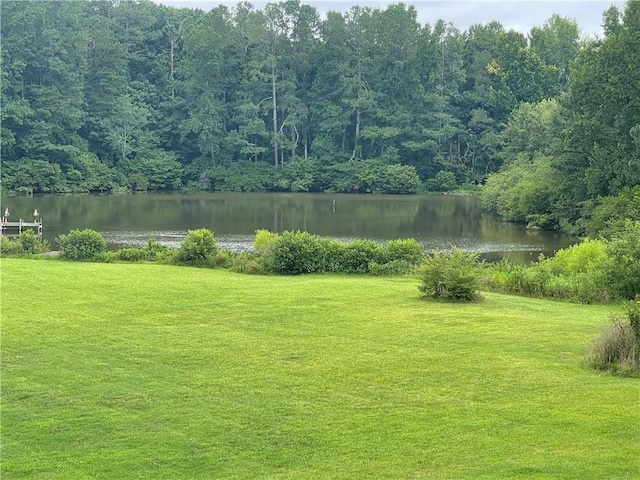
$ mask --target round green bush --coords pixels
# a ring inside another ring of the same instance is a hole
[[[179,263],[190,265],[200,265],[200,266],[212,264],[219,250],[217,246],[213,232],[207,229],[199,229],[195,230],[189,230],[187,236],[183,241],[177,259]]]
[[[61,250],[60,257],[71,260],[93,260],[99,257],[102,253],[106,252],[107,243],[103,236],[98,232],[92,229],[86,229],[82,230],[73,230],[66,234],[61,234],[56,238]]]
[[[386,262],[403,261],[412,264],[419,264],[425,257],[423,246],[414,239],[398,239],[396,240],[391,240],[384,244],[382,251]]]
[[[294,275],[309,273],[314,273],[322,271],[325,260],[323,245],[319,237],[306,232],[296,231],[294,232],[286,231],[278,236],[272,247],[273,258],[271,267],[275,273]]]

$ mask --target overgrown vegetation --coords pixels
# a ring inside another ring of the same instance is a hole
[[[465,252],[455,247],[452,253],[436,253],[427,257],[422,267],[421,284],[419,288],[423,296],[438,300],[458,302],[470,302],[479,300],[481,297],[479,293],[479,277],[480,271],[479,254]]]
[[[420,273],[423,282],[420,288],[425,297],[451,301],[473,301],[479,298],[478,289],[585,303],[605,303],[633,298],[640,293],[640,222],[627,221],[621,230],[609,238],[597,240],[587,239],[580,243],[559,251],[551,258],[542,258],[530,265],[515,264],[505,261],[486,265],[478,262],[478,254],[464,252],[457,248],[451,253],[437,253],[426,256],[422,245],[412,239],[399,239],[381,243],[364,239],[343,242],[299,231],[276,233],[258,229],[251,252],[236,253],[219,249],[212,231],[205,229],[190,230],[179,249],[170,248],[152,239],[140,248],[129,247],[110,252],[106,252],[106,242],[100,233],[90,229],[72,231],[67,235],[60,235],[57,240],[61,248],[60,255],[62,259],[110,262],[152,262],[226,269],[249,274],[272,274],[295,275],[329,272],[336,273],[382,275],[404,275]],[[26,232],[14,241],[3,237],[0,249],[2,256],[31,255],[48,251],[48,245],[37,240],[32,232]]]
[[[532,265],[517,265],[506,262],[502,262],[490,265],[482,280],[483,286],[488,289],[537,297],[543,297],[574,301],[584,303],[604,303],[619,299],[631,299],[640,292],[640,222],[626,222],[626,228],[607,240],[595,240],[587,239],[583,242],[558,251],[554,257],[541,259]]]
[[[611,324],[594,342],[592,349],[587,358],[587,364],[595,369],[607,371],[615,375],[630,376],[640,376],[640,295],[633,301],[628,301],[625,305],[625,315],[614,315],[610,318]]]
[[[15,238],[10,238],[4,236],[0,237],[0,255],[5,256],[35,255],[44,253],[49,251],[49,245],[47,241],[39,240],[36,234],[33,230],[28,229],[24,231]]]

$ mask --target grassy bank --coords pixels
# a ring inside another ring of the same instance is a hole
[[[264,277],[184,267],[3,259],[1,264],[2,336],[2,478],[97,479],[163,478],[448,479],[601,479],[634,478],[638,471],[640,381],[597,374],[582,366],[583,356],[615,307],[579,305],[491,294],[480,304],[462,305],[433,303],[420,300],[417,279],[332,276]]]

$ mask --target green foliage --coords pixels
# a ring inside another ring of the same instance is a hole
[[[366,163],[359,176],[363,191],[379,194],[408,194],[418,192],[423,188],[415,167],[406,165],[385,165],[381,162],[377,161],[372,161]]]
[[[552,272],[557,275],[597,274],[601,269],[603,264],[606,263],[608,257],[605,243],[601,241],[586,238],[584,241],[560,250],[551,258],[545,260],[546,264]]]
[[[418,264],[423,260],[425,255],[423,246],[414,239],[397,239],[386,242],[382,247],[382,251],[381,255],[385,260],[387,262],[404,261],[410,264]]]
[[[440,170],[433,178],[428,179],[425,183],[425,187],[427,191],[434,192],[451,192],[455,190],[457,186],[457,182],[454,173],[447,171]]]
[[[58,235],[56,240],[60,247],[60,254],[61,258],[72,260],[98,260],[102,254],[106,252],[107,243],[103,236],[98,232],[92,229],[85,229],[81,230],[72,230],[67,234]]]
[[[456,247],[452,253],[441,253],[437,252],[427,257],[422,267],[421,284],[419,288],[422,296],[439,300],[459,302],[472,302],[481,299],[478,291],[479,287],[479,277],[480,263],[478,262],[479,254],[473,253],[466,253]]]
[[[28,229],[23,231],[18,237],[12,239],[4,236],[0,237],[0,256],[12,256],[41,254],[47,252],[49,248],[48,242],[44,241],[38,240],[36,233],[32,230]]]
[[[626,309],[626,314],[636,339],[640,344],[640,294],[636,295],[635,299],[627,302],[625,305]]]
[[[156,240],[151,237],[144,246],[137,248],[132,247],[120,249],[112,253],[113,259],[115,260],[127,262],[156,261],[161,262],[170,261],[172,256],[172,249],[171,248],[156,241]]]
[[[182,241],[180,250],[176,258],[178,263],[197,266],[213,266],[216,255],[219,251],[213,232],[207,229],[203,228],[195,230],[189,230],[186,238]]]
[[[22,247],[18,240],[9,238],[4,236],[0,238],[0,253],[3,257],[10,256],[16,256],[22,254]]]
[[[263,162],[257,163],[246,161],[240,161],[227,166],[220,165],[213,168],[207,174],[212,185],[212,189],[216,191],[255,192],[270,190],[274,189],[274,171],[271,166]]]
[[[587,364],[594,369],[607,371],[615,375],[628,376],[638,376],[640,372],[640,297],[636,297],[635,301],[630,301],[625,304],[625,315],[615,315],[611,317],[612,324],[595,340],[591,350],[587,357]]]
[[[452,176],[437,178],[437,172],[445,171],[461,180],[485,175],[499,168],[500,131],[510,112],[521,104],[558,96],[568,85],[568,66],[579,54],[576,24],[557,16],[531,32],[530,44],[525,34],[505,30],[501,24],[475,25],[463,33],[441,20],[427,29],[418,23],[414,8],[403,4],[333,14],[322,20],[316,8],[296,1],[267,4],[262,11],[246,6],[237,9],[217,8],[207,12],[198,9],[170,8],[151,2],[103,2],[96,8],[85,8],[84,2],[9,2],[3,5],[2,152],[2,184],[12,191],[24,193],[71,191],[152,190],[203,189],[222,191],[323,191],[409,194],[422,191],[421,180],[426,180],[430,190],[453,191]],[[628,34],[608,49],[613,55],[628,51],[633,32],[626,20],[617,31]],[[634,71],[634,56],[620,58],[622,71]],[[531,142],[538,142],[540,129],[532,123]],[[593,75],[578,76],[585,84]]]
[[[265,274],[269,271],[265,266],[264,258],[251,252],[242,252],[232,256],[229,267],[230,270],[235,272],[254,275],[261,275]]]
[[[320,238],[307,232],[296,231],[294,232],[286,231],[278,236],[272,247],[273,257],[271,267],[274,273],[294,275],[319,272],[323,270],[325,261],[323,245]]]
[[[164,245],[152,238],[150,238],[144,246],[140,249],[143,253],[146,260],[153,261],[158,260],[162,260],[171,255],[172,250],[169,246]]]
[[[183,169],[181,164],[168,154],[160,152],[130,163],[125,170],[128,179],[129,187],[133,190],[141,191],[152,190],[178,190],[182,185]]]
[[[22,232],[18,237],[18,243],[20,244],[22,252],[28,254],[40,254],[45,252],[49,250],[48,242],[39,240],[35,232],[31,229],[27,229]]]
[[[305,192],[312,191],[316,185],[318,174],[320,167],[317,161],[311,158],[296,157],[293,161],[288,162],[278,171],[279,177],[276,183],[284,190],[294,192]]]
[[[339,271],[347,273],[368,273],[370,264],[373,263],[382,263],[382,247],[376,242],[372,240],[361,239],[357,239],[347,243],[343,248],[337,251],[338,255],[337,259],[331,261]]]
[[[368,266],[369,274],[376,276],[393,276],[408,275],[414,273],[418,268],[416,264],[405,260],[393,260],[382,264],[371,262]]]
[[[595,208],[587,225],[586,229],[588,235],[593,237],[598,236],[605,238],[609,238],[625,228],[625,221],[628,219],[636,221],[640,221],[640,184],[632,188],[626,187],[617,196],[609,196],[599,199],[598,204]]]
[[[529,224],[527,226],[549,229],[557,228],[558,220],[555,210],[554,199],[558,199],[558,176],[552,165],[552,159],[548,157],[536,157],[531,161],[516,161],[506,166],[500,173],[494,174],[489,177],[482,193],[483,208],[496,213],[505,220]]]
[[[261,229],[256,231],[256,235],[254,241],[252,245],[253,249],[260,255],[270,255],[276,242],[279,234],[273,233],[265,229]]]
[[[583,303],[603,303],[611,301],[614,295],[608,287],[603,267],[609,260],[604,243],[600,241],[587,239],[583,242],[559,251],[551,258],[541,258],[538,262],[531,265],[512,264],[505,261],[489,266],[483,279],[483,284],[488,289],[527,296],[552,298]]]
[[[113,253],[115,259],[120,261],[129,262],[138,262],[146,260],[145,253],[141,249],[133,247],[129,247],[120,249]]]
[[[635,221],[627,220],[623,228],[611,237],[606,243],[606,249],[609,260],[604,266],[604,271],[608,284],[617,297],[627,299],[631,299],[640,293],[640,221]]]
[[[14,163],[3,163],[2,174],[2,180],[3,184],[8,190],[17,192],[23,194],[64,192],[68,190],[64,175],[59,164],[37,159],[22,159],[18,162]]]

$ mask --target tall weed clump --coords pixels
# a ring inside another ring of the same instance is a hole
[[[461,302],[469,302],[478,301],[481,297],[479,293],[479,273],[482,265],[479,261],[479,253],[466,253],[457,248],[451,253],[436,253],[427,257],[422,267],[421,283],[419,289],[423,297],[446,301]]]
[[[627,302],[625,306],[626,310],[625,315],[615,315],[611,317],[612,324],[594,341],[591,351],[587,356],[587,365],[597,370],[607,371],[615,375],[626,376],[640,376],[640,295],[635,300]]]
[[[60,247],[60,257],[66,259],[79,261],[94,260],[100,259],[106,253],[107,243],[103,236],[98,232],[92,229],[85,229],[81,230],[72,230],[67,234],[59,234],[56,240]]]

